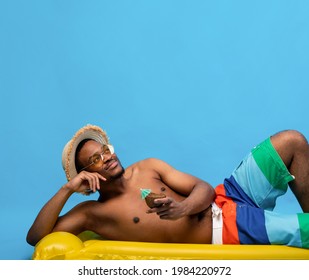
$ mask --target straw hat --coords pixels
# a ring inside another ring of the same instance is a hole
[[[75,156],[76,150],[78,146],[83,140],[88,139],[96,141],[104,145],[109,145],[109,140],[107,136],[105,131],[103,131],[100,127],[93,125],[88,124],[77,131],[73,137],[65,146],[62,153],[62,165],[68,180],[69,181],[77,175],[77,170],[75,164]]]

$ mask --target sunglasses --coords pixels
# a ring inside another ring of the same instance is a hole
[[[103,166],[104,162],[104,156],[108,156],[109,155],[114,154],[114,147],[111,145],[103,145],[102,148],[102,152],[100,153],[96,153],[90,157],[90,164],[89,164],[81,169],[80,171],[82,171],[90,167],[91,166],[96,167],[94,168],[99,168]]]

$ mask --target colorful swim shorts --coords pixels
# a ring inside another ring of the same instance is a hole
[[[224,180],[224,183],[215,188],[217,196],[215,200],[215,205],[218,206],[222,213],[222,244],[279,244],[292,246],[309,248],[309,213],[294,214],[290,215],[273,212],[278,197],[286,193],[290,181],[294,180],[294,176],[290,174],[284,163],[268,138],[250,152],[233,172],[230,178]]]

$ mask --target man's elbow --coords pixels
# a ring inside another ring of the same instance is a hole
[[[34,246],[39,242],[41,238],[40,238],[35,234],[33,234],[29,229],[29,231],[26,237],[26,240],[29,245]]]
[[[215,199],[216,195],[215,190],[210,184],[205,182],[206,184],[206,199],[212,203]]]
[[[212,200],[214,200],[216,196],[215,190],[211,185],[210,187],[210,193],[212,197]]]
[[[36,240],[28,236],[26,238],[27,243],[32,246],[35,246],[37,242]]]

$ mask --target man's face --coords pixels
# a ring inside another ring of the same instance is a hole
[[[124,170],[122,166],[115,153],[111,153],[107,146],[103,146],[99,143],[93,140],[88,140],[81,149],[78,155],[78,160],[83,169],[89,172],[98,172],[107,179],[111,179],[119,177],[123,174]]]

